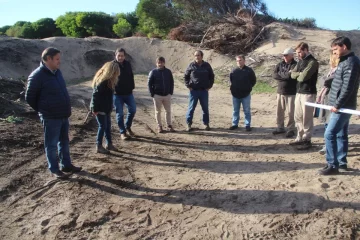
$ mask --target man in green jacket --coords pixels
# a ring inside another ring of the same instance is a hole
[[[297,93],[295,99],[295,122],[298,132],[295,141],[291,142],[290,145],[297,146],[297,150],[305,150],[312,147],[311,140],[313,129],[313,107],[305,106],[305,102],[309,102],[314,103],[316,98],[317,91],[316,87],[317,79],[318,75],[319,65],[318,61],[309,53],[309,47],[307,43],[301,42],[296,48],[296,53],[299,59],[299,61],[293,71],[291,71],[291,78],[298,80],[297,87]]]

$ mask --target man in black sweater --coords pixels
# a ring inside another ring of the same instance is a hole
[[[133,119],[135,115],[136,111],[136,105],[134,97],[132,92],[135,87],[134,77],[131,65],[125,58],[125,49],[121,48],[116,50],[115,55],[115,61],[119,64],[120,70],[120,74],[117,82],[115,86],[114,100],[114,104],[116,112],[116,118],[120,131],[121,135],[121,139],[126,140],[130,137],[136,136],[131,129]],[[124,125],[124,115],[123,108],[124,104],[126,106],[128,111],[125,123]]]
[[[351,51],[351,42],[349,38],[345,37],[338,37],[333,41],[331,45],[333,53],[337,55],[340,59],[330,90],[328,105],[332,106],[330,118],[324,135],[326,148],[326,156],[327,166],[318,172],[322,175],[338,174],[340,169],[347,170],[348,135],[348,128],[351,115],[349,114],[339,112],[339,108],[356,109],[357,103],[357,96],[360,78],[360,59]]]
[[[250,92],[251,94],[252,89],[256,83],[256,76],[253,70],[249,67],[245,65],[245,55],[240,55],[236,57],[236,62],[238,67],[233,70],[230,74],[230,81],[231,85],[230,88],[233,98],[232,97],[233,103],[233,112],[232,125],[229,130],[234,130],[238,128],[238,125],[240,117],[240,107],[242,103],[243,109],[245,117],[245,125],[246,131],[251,131],[251,110],[250,105],[251,101],[251,97]]]
[[[163,133],[163,128],[161,118],[161,109],[164,105],[166,119],[167,127],[170,132],[174,132],[175,131],[172,126],[171,119],[171,96],[173,95],[174,87],[174,81],[172,73],[169,69],[165,67],[165,57],[158,57],[156,60],[156,64],[157,68],[153,69],[149,74],[148,83],[148,87],[150,94],[153,98],[155,109],[155,115],[156,121],[158,125],[158,133]]]
[[[294,50],[291,48],[286,48],[283,53],[283,61],[276,65],[275,69],[273,73],[273,78],[278,81],[277,96],[277,110],[276,115],[277,129],[273,132],[274,136],[276,134],[286,133],[286,137],[290,138],[294,136],[296,128],[295,127],[294,114],[296,89],[297,81],[291,78],[291,70],[295,67],[297,63],[294,59]],[[284,114],[286,110],[288,116],[287,131],[285,130],[284,121]]]

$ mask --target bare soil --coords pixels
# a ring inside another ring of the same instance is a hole
[[[137,75],[135,96],[138,108],[133,128],[137,136],[132,141],[121,141],[113,113],[113,131],[114,144],[121,150],[107,155],[95,154],[94,149],[97,126],[94,120],[82,125],[87,112],[81,101],[87,104],[91,96],[90,82],[68,87],[72,97],[73,112],[70,133],[71,155],[74,164],[84,168],[83,172],[73,175],[66,181],[55,180],[48,172],[43,147],[42,127],[36,115],[27,113],[22,124],[0,123],[0,239],[209,239],[359,239],[360,233],[359,217],[360,197],[359,118],[352,116],[350,132],[349,166],[353,169],[336,176],[319,176],[316,171],[325,165],[325,158],[317,153],[323,143],[323,126],[317,122],[313,148],[307,151],[298,151],[287,144],[291,141],[283,136],[275,136],[271,133],[275,125],[275,94],[257,94],[252,96],[252,110],[253,132],[247,132],[242,128],[230,132],[232,108],[231,95],[225,86],[215,85],[210,94],[210,117],[212,131],[204,131],[200,120],[201,116],[200,105],[196,110],[194,120],[195,132],[185,133],[185,116],[189,94],[181,81],[177,81],[173,101],[173,120],[176,133],[156,134],[155,129],[154,111],[152,100],[147,91],[145,75]]]

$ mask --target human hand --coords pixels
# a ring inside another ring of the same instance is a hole
[[[330,111],[336,113],[338,112],[338,109],[334,107],[331,107]]]

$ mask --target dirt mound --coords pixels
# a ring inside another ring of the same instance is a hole
[[[155,61],[156,57],[161,56],[165,57],[167,67],[174,71],[184,72],[189,62],[193,60],[193,53],[197,48],[183,42],[144,38],[145,37],[134,37],[122,39],[110,39],[95,37],[81,39],[75,38],[57,37],[40,40],[21,39],[6,37],[0,37],[0,76],[17,78],[22,77],[27,77],[33,69],[39,65],[41,53],[46,47],[52,46],[58,48],[62,53],[62,62],[61,69],[66,80],[91,78],[101,65],[106,61],[112,60],[116,49],[122,47],[127,51],[128,59],[132,62],[135,73],[147,73],[155,67]],[[212,50],[204,50],[204,59],[210,62],[215,69],[228,64],[231,60],[229,57],[216,53]]]

